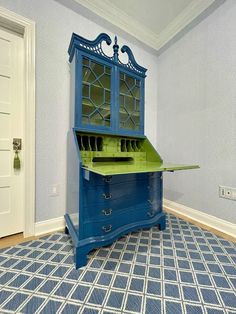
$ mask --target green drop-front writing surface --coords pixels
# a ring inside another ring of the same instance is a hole
[[[139,164],[125,164],[127,165],[120,164],[116,162],[112,163],[108,164],[104,164],[98,163],[89,164],[85,166],[83,166],[83,168],[90,171],[104,176],[111,175],[125,174],[136,173],[156,172],[173,171],[182,170],[195,169],[200,167],[197,165],[191,165],[169,164],[159,164],[155,162],[143,162]]]
[[[200,168],[198,165],[168,164],[163,162],[163,160],[147,138],[142,139],[140,138],[129,138],[125,137],[84,133],[77,132],[77,139],[83,168],[90,171],[104,176],[109,175],[113,175],[135,173],[155,172],[172,171]]]

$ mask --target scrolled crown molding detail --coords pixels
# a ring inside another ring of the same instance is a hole
[[[73,32],[72,36],[68,51],[69,55],[69,61],[71,62],[74,56],[76,49],[91,53],[92,54],[98,55],[105,59],[113,62],[113,63],[128,69],[138,75],[144,77],[147,70],[143,67],[139,65],[136,61],[132,52],[130,48],[126,45],[122,46],[121,51],[123,53],[127,53],[128,57],[128,63],[122,63],[119,58],[119,46],[117,43],[117,35],[115,38],[113,48],[113,56],[111,57],[105,54],[102,48],[102,43],[104,40],[108,46],[113,42],[108,34],[102,33],[94,40],[89,40],[82,37],[74,33]]]
[[[70,63],[72,60],[75,52],[75,48],[88,50],[96,54],[102,55],[103,56],[109,58],[103,51],[102,46],[102,42],[105,41],[107,45],[110,45],[112,41],[111,40],[110,36],[104,33],[99,34],[96,39],[92,41],[84,38],[74,33],[73,33],[69,47],[68,52],[70,56]]]

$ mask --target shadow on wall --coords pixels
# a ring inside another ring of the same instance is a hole
[[[185,194],[183,193],[181,193],[173,190],[165,189],[164,194],[164,198],[168,199],[174,202],[177,202],[178,204],[178,200],[182,198],[181,197]]]

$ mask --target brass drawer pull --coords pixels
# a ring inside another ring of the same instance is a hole
[[[107,200],[112,198],[112,197],[111,193],[107,194],[103,193],[103,197]]]
[[[110,183],[112,180],[112,176],[107,176],[103,178],[106,183]]]
[[[106,231],[106,233],[111,231],[112,229],[112,225],[107,225],[109,226],[103,226],[102,229],[105,233]]]
[[[102,212],[105,216],[108,216],[112,214],[112,209],[110,208],[106,209],[103,209]]]

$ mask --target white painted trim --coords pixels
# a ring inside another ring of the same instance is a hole
[[[96,14],[100,17],[104,19],[126,32],[127,32],[134,37],[146,43],[149,47],[155,48],[155,43],[157,40],[157,35],[148,28],[141,24],[135,19],[122,10],[121,10],[114,5],[108,0],[73,0]]]
[[[217,0],[200,0],[196,1],[192,1],[175,19],[170,22],[164,30],[160,33],[158,37],[158,41],[156,43],[156,49],[158,50],[165,46],[168,42],[181,32],[183,29],[187,27],[199,16],[211,6],[215,4],[220,4],[224,2],[225,0],[221,1]]]
[[[25,209],[24,228],[24,237],[34,236],[35,230],[34,232],[35,218],[35,22],[28,19],[4,8],[0,6],[0,16],[1,24],[5,27],[23,35],[24,43],[25,69],[24,96],[25,94],[24,101],[25,106],[24,109],[25,114],[24,121],[24,137],[25,141],[24,145],[25,151],[25,186],[24,205]]]
[[[72,0],[76,3],[84,7],[115,26],[136,38],[150,47],[158,51],[162,48],[178,34],[192,23],[195,19],[209,8],[211,7],[213,10],[227,0],[192,0],[186,8],[160,33],[155,33],[134,18],[129,15],[124,11],[117,7],[108,0]],[[59,2],[63,2],[64,1],[56,0]]]
[[[51,233],[58,231],[60,231],[65,228],[65,220],[63,216],[61,217],[60,217],[44,221],[35,223],[35,236],[39,236],[44,234]]]
[[[232,238],[236,238],[236,224],[232,223],[216,217],[197,210],[191,208],[181,204],[165,199],[164,200],[163,205],[164,209],[169,210],[174,214],[179,215],[181,215],[203,225],[204,225],[209,229],[213,229]]]

